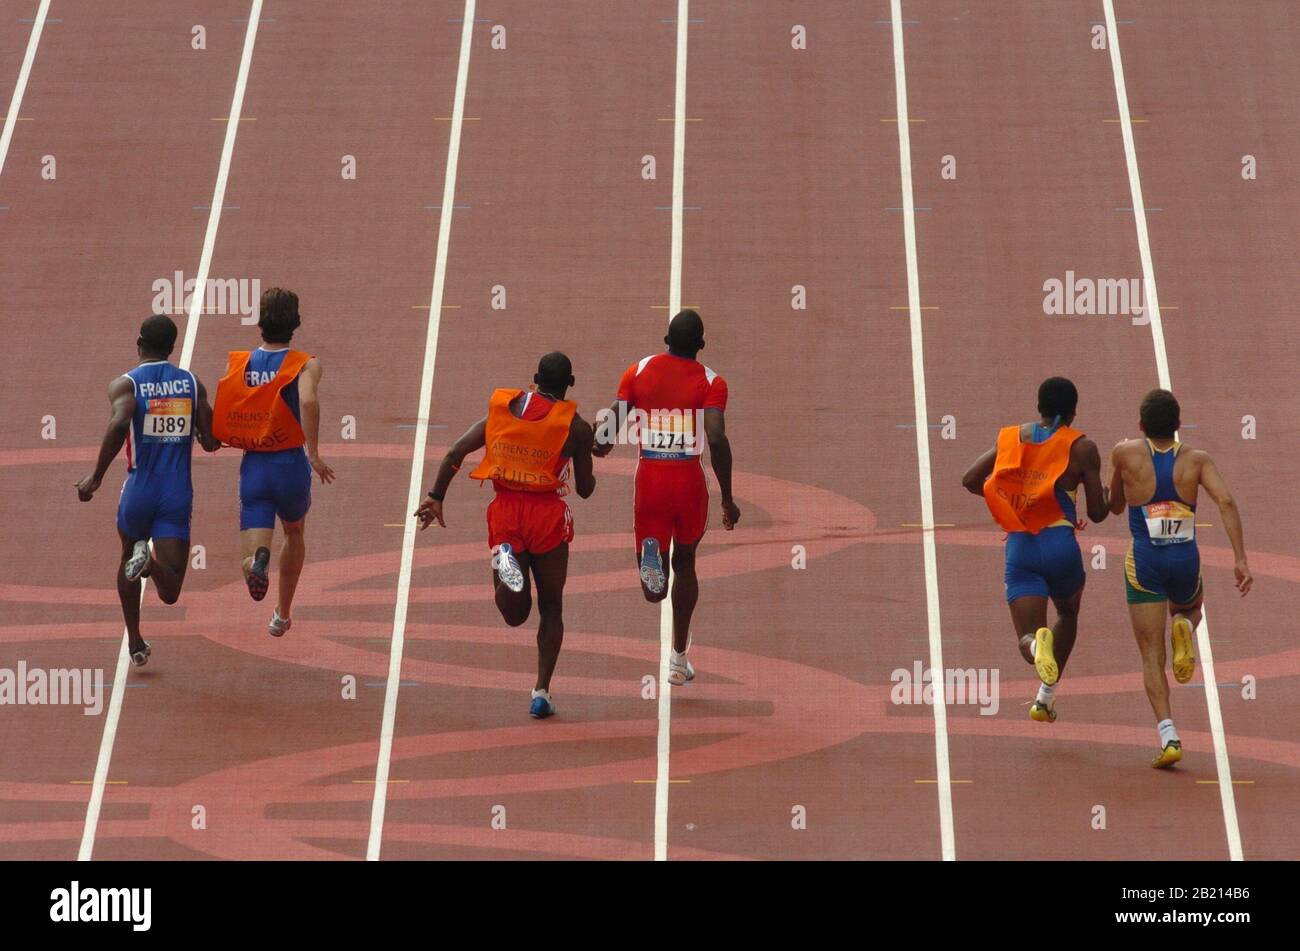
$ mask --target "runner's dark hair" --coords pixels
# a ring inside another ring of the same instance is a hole
[[[684,309],[675,315],[670,322],[668,334],[664,338],[670,352],[675,355],[693,358],[704,346],[704,327],[700,315],[693,309]]]
[[[140,328],[138,343],[143,353],[162,358],[169,357],[173,350],[178,334],[178,328],[170,316],[163,314],[149,316],[143,321]]]
[[[299,299],[295,293],[278,287],[272,287],[263,292],[260,299],[258,324],[263,340],[268,343],[289,343],[295,330],[300,326]]]
[[[553,351],[544,355],[539,361],[536,373],[534,377],[534,382],[551,390],[558,391],[555,395],[562,395],[565,390],[574,384],[571,361],[563,352]]]
[[[1044,419],[1054,419],[1057,423],[1070,420],[1075,415],[1078,398],[1077,390],[1072,381],[1063,377],[1052,377],[1043,381],[1038,390],[1038,410]]]
[[[1151,438],[1173,438],[1181,425],[1180,406],[1172,392],[1161,389],[1153,389],[1146,394],[1140,405],[1140,419],[1144,433]]]

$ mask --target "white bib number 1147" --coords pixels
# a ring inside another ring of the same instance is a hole
[[[1168,501],[1149,504],[1142,509],[1151,543],[1157,545],[1183,544],[1193,541],[1195,537],[1195,512],[1180,502]]]

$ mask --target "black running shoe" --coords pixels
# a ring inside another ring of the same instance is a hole
[[[271,555],[270,550],[266,547],[259,547],[255,553],[252,566],[246,579],[249,592],[254,601],[264,600],[269,588],[268,568]]]

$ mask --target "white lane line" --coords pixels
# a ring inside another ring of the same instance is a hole
[[[676,60],[671,255],[668,311],[669,321],[680,310],[683,237],[683,212],[686,117],[686,94],[689,0],[678,0],[676,43]],[[654,861],[667,861],[668,818],[670,779],[671,689],[668,678],[673,636],[671,593],[676,580],[674,572],[670,577],[669,596],[660,603],[660,644],[661,652],[659,674],[657,761],[655,792]],[[664,555],[671,559],[671,550]]]
[[[366,860],[377,861],[380,857],[393,739],[411,581],[416,530],[415,520],[409,516],[417,509],[423,494],[424,460],[429,427],[416,427],[403,538],[384,704]],[[474,22],[475,0],[466,0],[464,14],[437,245],[417,419],[429,418],[455,195],[455,188]]]
[[[0,134],[0,174],[2,174],[15,127],[19,118],[21,106],[49,8],[51,0],[41,0],[40,6],[34,19],[28,43],[15,88],[5,118],[3,130]]]
[[[205,291],[210,269],[235,144],[263,0],[253,0],[231,107],[227,120],[226,132],[198,270],[195,279],[195,289],[187,318],[180,365],[188,369],[192,357],[202,312],[206,299]]]
[[[907,275],[915,419],[919,478],[930,666],[937,678],[944,669],[943,662],[931,474],[921,310],[917,258],[905,67],[901,0],[891,0],[891,12],[899,144]],[[935,750],[942,858],[946,861],[955,860],[955,851],[945,696],[937,690],[932,708],[935,724]]]
[[[1119,112],[1146,295],[1146,312],[1150,320],[1160,388],[1172,389],[1141,186],[1122,62],[1118,32],[1112,0],[1103,0],[1110,56]],[[1217,688],[1207,614],[1203,607],[1201,622],[1197,629],[1197,640],[1213,743],[1225,830],[1231,861],[1243,861],[1243,854],[1225,733]]]
[[[239,120],[263,0],[253,0],[231,109],[198,273],[196,277],[196,289],[187,319],[184,343],[179,366],[189,369],[205,296],[201,289],[206,286]],[[89,861],[92,856],[98,820],[108,776],[130,663],[125,630],[114,676],[114,686],[107,713],[78,857],[79,861]],[[141,593],[142,603],[146,588],[143,584]]]
[[[96,831],[111,762],[113,747],[125,691],[128,670],[131,665],[129,654],[129,636],[124,627],[114,678],[113,686],[105,719],[105,723],[92,784],[78,857],[78,861],[89,861],[92,857]],[[142,608],[148,583],[144,578],[141,585],[140,604]]]

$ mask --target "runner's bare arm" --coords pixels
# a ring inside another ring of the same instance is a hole
[[[308,458],[312,468],[319,476],[323,484],[334,481],[334,470],[324,462],[319,453],[319,439],[320,407],[318,395],[318,388],[322,370],[319,360],[314,357],[305,364],[299,379],[299,401]]]
[[[1248,567],[1242,525],[1238,508],[1221,474],[1210,456],[1203,453],[1204,460],[1200,470],[1200,484],[1218,507],[1233,549],[1235,561],[1234,570],[1236,586],[1243,596],[1248,593],[1253,583],[1253,578]]]
[[[725,433],[725,424],[724,411],[708,407],[704,412],[704,427],[710,451],[711,465],[719,484],[723,514],[723,525],[726,530],[732,530],[740,518],[740,510],[732,498],[732,455],[730,445]]]
[[[1071,447],[1071,453],[1079,467],[1087,505],[1087,513],[1092,522],[1099,523],[1103,521],[1109,512],[1105,490],[1101,480],[1101,460],[1098,448],[1092,440],[1080,437]]]
[[[616,398],[608,409],[602,409],[597,413],[594,433],[595,437],[591,453],[597,458],[602,458],[606,456],[613,450],[618,432],[618,424],[620,407],[625,405],[622,401]]]
[[[1107,492],[1107,503],[1111,514],[1118,515],[1122,514],[1126,505],[1125,492],[1122,473],[1123,467],[1123,459],[1122,450],[1126,441],[1120,441],[1112,451],[1111,459],[1112,471],[1111,482]]]
[[[435,521],[442,527],[446,527],[443,515],[443,500],[453,477],[460,468],[467,455],[486,446],[486,426],[487,420],[486,415],[462,435],[447,452],[442,461],[433,487],[426,496],[414,516],[419,519],[422,531]]]
[[[197,391],[197,398],[194,410],[195,435],[201,447],[207,452],[215,452],[221,448],[221,443],[212,435],[211,428],[213,411],[208,399],[206,389],[196,375],[195,380]]]
[[[962,478],[962,486],[973,494],[983,497],[983,487],[985,482],[992,474],[996,458],[997,450],[996,444],[995,446],[981,454],[968,469]]]
[[[575,484],[575,489],[580,498],[586,499],[593,494],[596,484],[593,468],[594,432],[592,426],[579,416],[575,415],[571,424],[570,436]]]
[[[102,442],[94,472],[76,484],[80,501],[90,501],[102,482],[102,478],[124,444],[129,435],[136,406],[134,384],[130,378],[123,376],[114,380],[107,389],[111,407],[111,417]]]

